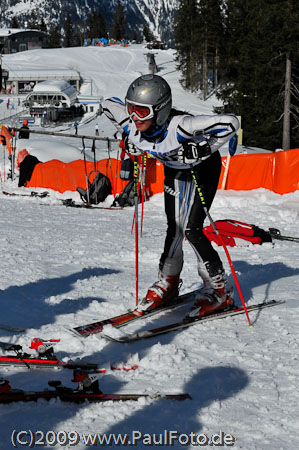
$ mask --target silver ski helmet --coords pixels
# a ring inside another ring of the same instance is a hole
[[[167,82],[161,76],[151,74],[141,76],[131,83],[126,94],[126,104],[128,113],[131,117],[135,114],[140,120],[145,120],[153,118],[156,125],[160,126],[164,124],[168,117],[172,106],[172,98],[171,89]]]

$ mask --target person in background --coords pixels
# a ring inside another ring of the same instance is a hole
[[[143,311],[156,309],[169,302],[178,295],[181,282],[180,276],[183,266],[183,242],[186,237],[195,252],[197,260],[197,271],[203,282],[203,286],[196,298],[193,306],[188,316],[193,317],[224,309],[233,302],[226,275],[219,255],[203,232],[203,226],[206,215],[191,170],[192,169],[202,192],[206,208],[210,209],[217,190],[221,169],[221,157],[218,149],[233,137],[239,128],[239,122],[236,116],[231,114],[213,115],[195,115],[172,108],[172,96],[171,89],[166,80],[157,75],[147,74],[139,77],[130,84],[124,101],[114,97],[105,100],[102,105],[102,111],[123,135],[126,151],[135,156],[145,152],[163,163],[164,167],[164,199],[167,222],[167,231],[163,251],[160,257],[158,279],[148,290],[145,296],[138,306],[138,310]]]
[[[76,122],[74,124],[75,132],[76,136],[78,133],[78,123]]]
[[[22,123],[22,127],[20,128],[19,135],[19,139],[29,139],[30,133],[28,123],[28,122],[25,118]]]

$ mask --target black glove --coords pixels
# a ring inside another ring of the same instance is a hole
[[[206,159],[211,156],[211,149],[208,141],[204,140],[197,143],[190,141],[183,143],[181,147],[178,152],[178,158],[179,162],[186,164],[193,164],[200,161],[204,161]]]
[[[123,139],[124,144],[126,152],[134,156],[138,156],[141,155],[142,152],[131,142],[129,140],[128,135],[123,135],[122,139]]]

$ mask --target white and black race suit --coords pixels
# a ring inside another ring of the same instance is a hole
[[[127,113],[125,105],[120,99],[111,98],[103,101],[103,113],[112,121],[119,131],[128,135],[129,141],[135,145],[138,149],[151,155],[163,163],[165,176],[164,183],[165,210],[167,218],[167,231],[164,248],[160,261],[160,269],[165,276],[180,274],[183,264],[183,241],[186,236],[194,250],[199,262],[220,263],[219,255],[203,233],[203,224],[206,216],[195,184],[190,170],[191,166],[178,161],[178,151],[184,142],[205,139],[209,142],[212,154],[208,159],[198,163],[192,167],[204,198],[205,206],[209,209],[216,193],[221,171],[221,158],[218,149],[233,137],[239,127],[239,122],[236,116],[230,114],[216,115],[192,115],[172,110],[168,120],[162,127],[158,128],[151,134],[139,132]]]

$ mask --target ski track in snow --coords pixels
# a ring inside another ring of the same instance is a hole
[[[298,403],[298,325],[298,293],[299,287],[298,244],[285,241],[229,249],[245,301],[248,305],[272,299],[285,300],[285,304],[250,314],[254,327],[250,330],[245,315],[196,325],[188,329],[129,344],[108,343],[97,334],[84,339],[71,335],[69,328],[124,312],[135,305],[135,240],[131,230],[134,208],[126,208],[122,211],[77,209],[61,206],[59,198],[78,198],[76,193],[58,194],[50,191],[50,198],[7,197],[0,193],[0,227],[1,271],[0,300],[2,308],[1,323],[27,327],[25,333],[14,334],[0,329],[0,340],[22,345],[26,352],[33,338],[61,338],[54,351],[60,359],[81,359],[86,362],[128,362],[139,366],[136,371],[103,375],[99,385],[105,393],[190,393],[192,400],[180,401],[143,399],[136,402],[73,405],[56,400],[4,405],[0,408],[1,428],[0,450],[13,448],[10,440],[11,430],[76,431],[80,433],[130,433],[134,430],[157,435],[176,429],[180,434],[203,433],[209,437],[220,430],[233,435],[237,439],[233,448],[245,450],[295,450],[299,422]],[[281,196],[263,189],[252,191],[219,191],[210,212],[214,220],[230,218],[257,225],[263,228],[278,227],[284,235],[299,236],[298,215],[299,191]],[[162,194],[158,194],[145,203],[143,235],[139,242],[139,292],[141,297],[156,279],[160,254],[163,248],[166,226]],[[9,379],[14,388],[41,390],[47,387],[48,380],[58,379],[68,386],[73,387],[71,370],[0,368],[0,376]],[[194,253],[185,241],[182,294],[199,286]],[[125,333],[158,326],[180,317],[180,309],[123,327]],[[131,57],[127,69],[139,61],[144,63],[143,50],[138,49]],[[232,284],[233,278],[223,249],[217,247]],[[3,190],[27,192],[25,188],[17,189],[17,182],[2,184]],[[183,93],[176,83],[174,91],[179,103],[183,104]],[[99,118],[103,130],[110,130],[110,124],[103,118]],[[83,133],[93,132],[95,122],[84,126]],[[26,67],[31,61],[25,53],[14,58],[23,58]],[[82,440],[73,449],[90,449]],[[116,67],[114,51],[109,64],[106,50],[107,65]],[[128,85],[128,73],[116,91]],[[171,448],[195,448],[177,443]],[[113,78],[107,88],[109,95],[113,92]],[[146,442],[139,441],[137,448],[147,448]],[[164,61],[170,56],[159,52],[159,58]],[[111,205],[112,195],[104,204]],[[235,290],[236,304],[241,303]],[[205,112],[206,104],[200,111]]]

